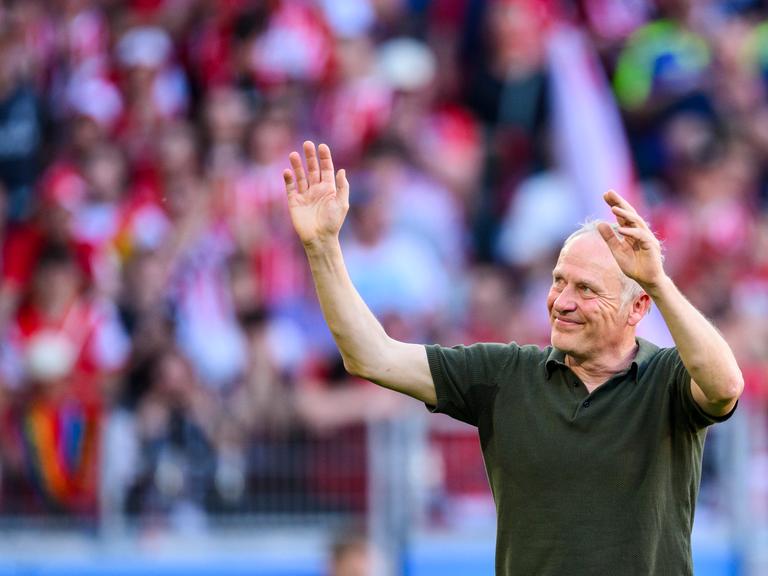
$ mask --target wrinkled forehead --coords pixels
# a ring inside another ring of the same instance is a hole
[[[607,245],[597,231],[585,233],[572,239],[563,246],[560,253],[553,273],[575,273],[586,276],[592,279],[608,282],[616,281],[621,282],[623,278],[623,274],[610,251]]]

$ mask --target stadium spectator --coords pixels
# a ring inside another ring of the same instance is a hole
[[[18,307],[25,292],[28,288],[38,259],[47,246],[67,246],[75,256],[86,281],[91,279],[91,256],[89,248],[75,240],[72,229],[74,217],[85,195],[85,183],[77,170],[72,165],[60,164],[49,168],[39,182],[39,201],[32,218],[12,225],[7,230],[3,241],[2,272],[0,279],[0,333],[4,329]]]
[[[6,416],[12,433],[9,440],[21,443],[14,449],[23,456],[24,468],[12,468],[14,474],[30,474],[28,488],[36,487],[38,492],[37,509],[90,515],[96,510],[98,491],[99,438],[103,412],[116,391],[116,373],[127,357],[129,343],[118,323],[115,310],[110,301],[91,296],[82,291],[82,276],[74,256],[65,246],[50,245],[38,256],[28,296],[22,303],[4,339],[2,364],[3,382],[10,399]]]
[[[32,78],[28,77],[30,71],[24,69],[29,55],[22,43],[18,32],[5,22],[0,29],[0,143],[0,185],[2,189],[0,208],[3,220],[18,221],[28,218],[33,202],[33,194],[41,165],[44,137],[42,102]]]
[[[160,521],[183,522],[175,527],[181,530],[194,528],[197,522],[204,522],[202,515],[208,494],[213,485],[216,460],[214,430],[217,419],[216,404],[209,393],[196,377],[188,360],[174,348],[155,350],[151,363],[148,389],[138,403],[136,410],[136,426],[141,456],[141,463],[126,499],[127,512],[134,514],[145,514]]]
[[[481,25],[486,33],[481,36],[487,43],[469,57],[465,71],[465,97],[469,107],[483,124],[485,136],[485,167],[482,181],[472,204],[473,238],[477,255],[481,260],[492,260],[500,214],[506,207],[513,188],[521,178],[540,168],[546,156],[546,137],[551,115],[549,100],[550,82],[546,57],[546,40],[552,20],[554,3],[536,0],[524,1],[496,0],[486,3]]]

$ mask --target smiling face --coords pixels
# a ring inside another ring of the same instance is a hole
[[[551,326],[551,342],[554,347],[579,360],[591,360],[607,354],[616,353],[634,342],[634,328],[644,313],[635,303],[622,304],[623,275],[606,244],[597,232],[580,235],[574,238],[563,247],[553,273],[553,281],[547,300]]]

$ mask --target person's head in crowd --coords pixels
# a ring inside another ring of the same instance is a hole
[[[218,146],[230,147],[239,150],[243,143],[245,130],[249,120],[250,112],[247,99],[242,92],[231,86],[222,85],[211,89],[205,96],[205,122],[208,145],[214,148]]]
[[[391,191],[400,184],[404,173],[412,168],[411,157],[405,143],[397,138],[388,138],[384,137],[372,142],[365,150],[362,166],[365,171],[364,187],[366,191],[374,184],[378,190]]]
[[[746,17],[733,16],[728,18],[712,32],[712,42],[714,66],[711,91],[723,117],[737,117],[739,122],[744,117],[754,117],[754,112],[762,107],[766,97],[766,86],[760,69],[765,63],[765,56],[768,52],[761,45],[766,43],[760,41],[760,27]],[[763,35],[767,38],[768,26],[764,26]]]
[[[42,320],[42,327],[49,323],[60,324],[63,318],[67,318],[73,304],[80,295],[82,274],[74,255],[67,246],[51,244],[44,248],[36,263],[30,288],[28,304],[31,308]],[[32,382],[45,384],[64,383],[74,367],[79,353],[78,344],[64,329],[52,330],[43,327],[36,330],[26,343],[24,350],[24,358],[25,378]]]
[[[361,245],[372,247],[380,243],[389,234],[392,216],[388,195],[382,184],[374,174],[360,174],[361,183],[356,186],[355,194],[350,196],[350,230]]]
[[[433,112],[420,123],[421,137],[414,142],[415,154],[419,164],[462,200],[471,200],[479,186],[484,160],[484,152],[480,127],[474,117],[467,111],[459,107],[450,107]]]
[[[79,159],[87,156],[90,152],[99,148],[107,139],[101,124],[92,117],[85,114],[76,113],[69,116],[68,127],[68,132],[69,136],[67,140],[66,150],[75,159]]]
[[[375,576],[375,560],[373,551],[370,543],[366,537],[358,533],[349,533],[341,534],[331,545],[329,576]]]
[[[206,189],[202,164],[199,136],[192,124],[176,122],[166,127],[161,134],[159,146],[159,170],[162,182],[162,204],[166,213],[172,221],[177,222],[199,213],[204,207]]]
[[[161,401],[171,408],[183,409],[191,407],[192,397],[198,389],[198,381],[189,360],[173,347],[170,347],[157,352],[151,372],[151,388],[154,398]]]
[[[79,150],[90,150],[96,144],[103,142],[111,136],[119,121],[124,110],[122,97],[116,86],[96,70],[84,67],[72,74],[66,91],[67,101],[66,110],[70,118],[70,122],[73,132],[72,137],[74,146]]]
[[[264,302],[256,276],[256,272],[252,261],[246,253],[239,252],[231,256],[228,262],[229,280],[233,308],[242,325],[245,318],[255,310],[263,309]]]
[[[354,36],[339,36],[334,39],[334,59],[333,78],[340,84],[370,77],[374,73],[375,57],[375,46],[372,38],[367,35],[358,35]]]
[[[164,127],[159,135],[158,154],[159,171],[164,181],[199,177],[201,169],[200,164],[200,152],[198,135],[193,125],[182,122],[175,122]]]
[[[508,272],[499,267],[485,266],[475,266],[470,272],[466,309],[467,329],[476,341],[511,341],[510,335],[521,333],[520,326],[512,325],[512,313],[517,300]]]
[[[406,0],[370,0],[371,7],[373,7],[375,23],[373,27],[378,36],[391,37],[398,34],[414,32],[414,30],[407,29],[414,19],[410,17],[408,13],[410,3]]]
[[[405,142],[416,140],[421,136],[419,128],[423,118],[428,116],[435,102],[439,96],[436,92],[438,74],[436,57],[430,46],[422,41],[411,38],[393,38],[377,46],[377,76],[384,82],[391,94],[390,110],[388,111],[385,132],[391,138],[399,138]]]
[[[131,310],[134,314],[139,315],[158,312],[164,305],[165,291],[165,274],[161,257],[157,252],[149,250],[136,250],[130,256],[123,268],[123,275],[121,299],[123,306]]]
[[[678,178],[685,180],[690,173],[697,173],[715,165],[724,157],[724,139],[721,131],[712,118],[696,114],[687,113],[676,115],[665,124],[662,134],[662,151],[665,157],[665,165],[668,169],[673,179]]]
[[[249,132],[248,150],[250,159],[258,165],[268,166],[281,161],[294,143],[295,133],[292,111],[289,105],[277,102],[266,104],[258,114]]]
[[[87,185],[87,195],[89,200],[95,202],[113,203],[121,199],[127,183],[127,171],[126,160],[120,148],[109,144],[105,144],[92,151],[84,160],[83,172]]]
[[[78,296],[81,290],[83,278],[81,269],[75,255],[67,245],[52,243],[45,247],[37,260],[32,280],[31,291],[31,303],[45,315],[55,318],[61,316]]]
[[[189,360],[172,344],[149,351],[149,356],[145,359],[140,373],[147,378],[144,382],[136,381],[133,400],[136,406],[136,427],[139,438],[144,442],[164,444],[168,442],[182,448],[190,441],[202,440],[201,448],[207,449],[204,426],[213,426],[212,414],[207,411],[214,407],[202,398],[200,383]],[[161,470],[152,471],[158,489],[176,497],[190,478],[184,478],[184,472],[181,468],[174,471],[178,475],[171,479],[162,473],[163,462],[156,464]],[[179,466],[182,462],[170,459],[169,463]],[[204,466],[206,462],[196,462],[192,465]],[[159,458],[169,456],[160,452]],[[172,479],[172,486],[167,482]]]
[[[493,0],[488,5],[485,21],[488,33],[490,65],[493,72],[503,78],[509,75],[523,75],[531,73],[543,66],[546,54],[546,33],[554,15],[553,3],[543,0]]]
[[[162,201],[165,212],[172,222],[177,224],[188,219],[194,219],[207,213],[208,189],[205,182],[201,180],[188,179],[184,180],[174,179],[164,184]]]
[[[46,238],[53,242],[66,243],[72,239],[72,231],[73,217],[84,201],[86,193],[86,183],[77,171],[70,166],[62,165],[54,165],[46,171],[40,181],[38,191],[37,219]]]
[[[152,86],[156,76],[168,63],[172,53],[173,46],[169,35],[163,28],[152,26],[137,26],[127,30],[118,41],[115,48],[117,61],[121,66],[127,76],[127,93],[130,100],[145,97],[151,94]]]

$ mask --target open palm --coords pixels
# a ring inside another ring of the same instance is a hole
[[[335,174],[330,149],[326,144],[320,144],[316,152],[314,142],[307,141],[302,144],[307,166],[306,175],[299,153],[293,152],[288,156],[292,169],[286,169],[283,173],[290,215],[295,231],[304,245],[309,245],[336,237],[342,225],[349,207],[349,185],[343,168]]]

